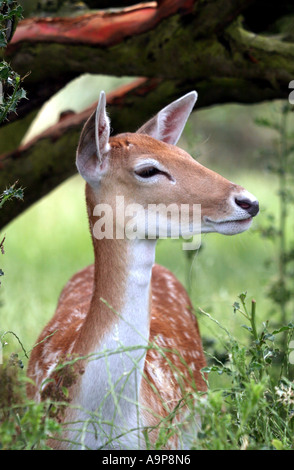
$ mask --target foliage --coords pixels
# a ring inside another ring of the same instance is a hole
[[[45,404],[38,405],[34,403],[28,404],[25,400],[24,384],[23,380],[19,375],[19,369],[24,366],[15,353],[4,365],[2,361],[3,334],[0,339],[0,449],[16,449],[33,448],[40,445],[44,437],[52,426],[56,427],[56,423],[49,423],[44,413]],[[5,120],[10,112],[16,112],[18,102],[25,97],[25,92],[21,87],[21,78],[6,61],[2,60],[0,64],[0,124]],[[22,7],[13,0],[0,1],[0,48],[5,48],[13,35],[17,22],[22,16]],[[23,199],[23,189],[16,186],[17,182],[0,193],[0,210],[11,199]],[[0,240],[0,252],[4,255],[4,247],[5,235]],[[0,268],[0,277],[5,273]]]
[[[210,388],[204,405],[202,400],[197,408],[203,424],[201,431],[194,443],[194,449],[226,450],[239,449],[259,450],[264,449],[293,450],[294,410],[293,361],[292,342],[294,323],[288,321],[293,308],[294,294],[293,286],[294,247],[288,226],[293,208],[294,194],[293,190],[294,168],[294,133],[289,131],[292,109],[288,103],[282,103],[271,117],[258,117],[256,124],[276,133],[277,137],[268,151],[262,151],[262,157],[266,159],[267,169],[278,180],[278,210],[274,213],[264,213],[257,230],[261,237],[271,241],[273,245],[273,256],[265,262],[267,266],[276,265],[275,274],[269,281],[266,294],[271,301],[270,313],[262,313],[263,318],[267,318],[258,329],[256,317],[256,302],[252,300],[250,310],[247,306],[246,293],[240,294],[238,301],[233,304],[234,313],[246,319],[244,327],[248,335],[242,342],[207,313],[201,311],[224,331],[227,337],[224,354],[217,356],[211,353],[208,367],[204,370],[210,378],[215,375],[222,377],[221,388]],[[278,328],[270,327],[269,316],[273,313],[278,313]]]
[[[5,189],[1,195],[0,193],[0,209],[2,208],[5,203],[12,199],[16,199],[21,200],[23,199],[23,189],[20,187],[16,187],[17,183],[16,181],[15,183],[8,188]]]
[[[159,425],[155,450],[163,449],[171,438],[176,437],[181,442],[189,442],[189,448],[199,450],[246,450],[294,449],[293,433],[294,429],[294,384],[287,378],[288,372],[280,363],[277,368],[275,360],[279,353],[278,336],[287,333],[287,352],[290,356],[289,344],[294,330],[294,324],[290,323],[277,329],[271,329],[268,321],[259,326],[255,300],[251,302],[251,309],[247,307],[246,293],[242,293],[233,306],[234,314],[242,316],[246,322],[244,326],[248,341],[246,346],[206,312],[201,312],[225,332],[227,339],[226,344],[227,360],[221,363],[217,357],[211,357],[211,364],[201,371],[209,377],[214,374],[227,379],[227,385],[217,388],[210,388],[205,395],[195,392],[184,397],[175,408]],[[48,399],[39,404],[27,399],[24,392],[24,379],[20,374],[20,361],[18,355],[12,355],[9,361],[0,368],[0,444],[3,449],[47,449],[47,439],[61,432],[61,425],[55,420],[56,408],[61,404]],[[98,410],[89,413],[88,423],[81,423],[82,429],[90,423],[98,429],[101,425],[101,416]],[[190,408],[190,414],[186,416],[183,422],[176,418],[187,402]],[[148,435],[149,429],[143,431],[147,449],[152,449]],[[195,423],[195,419],[200,416],[202,425],[200,432]],[[76,358],[68,364],[77,364],[80,358]],[[66,406],[66,400],[61,405]],[[113,434],[118,434],[114,428]],[[64,388],[63,393],[68,394]]]
[[[294,324],[290,323],[278,329],[270,330],[269,323],[265,321],[259,329],[256,319],[256,303],[252,300],[250,312],[246,305],[246,292],[239,295],[239,301],[233,304],[234,312],[244,317],[246,321],[244,327],[247,331],[249,336],[249,346],[242,345],[229,331],[225,330],[227,337],[227,359],[224,363],[213,357],[214,363],[202,370],[209,375],[214,373],[226,377],[229,385],[218,389],[210,389],[204,402],[200,401],[196,411],[201,415],[202,428],[194,442],[194,448],[199,449],[222,450],[231,450],[294,449],[293,433],[294,429],[294,385],[287,377],[288,371],[280,365],[278,369],[275,360],[280,352],[277,346],[279,335],[286,333],[288,338],[286,351],[290,354],[289,342],[294,330]],[[224,330],[222,326],[207,313],[202,311],[207,316]]]
[[[3,205],[7,202],[12,199],[18,199],[22,200],[23,198],[23,189],[20,187],[16,187],[17,182],[10,186],[11,187],[5,189],[1,195],[0,193],[0,209],[2,209]],[[5,235],[0,242],[0,250],[2,255],[4,255],[5,251],[4,252],[4,247]],[[3,270],[0,267],[0,276],[3,276],[4,274]],[[1,287],[1,283],[0,281],[0,285]]]
[[[267,213],[267,223],[259,228],[262,237],[270,239],[274,244],[276,253],[275,259],[266,261],[268,263],[276,262],[277,266],[276,274],[275,278],[271,280],[268,290],[268,295],[280,313],[280,322],[285,323],[289,314],[293,307],[294,293],[293,285],[294,259],[294,241],[287,238],[287,225],[289,222],[293,208],[294,196],[293,186],[294,178],[294,133],[289,130],[293,108],[289,103],[282,103],[277,111],[271,118],[261,117],[255,120],[258,125],[277,132],[277,136],[270,151],[263,152],[262,157],[266,158],[268,171],[276,176],[278,183],[278,189],[279,206],[277,214]]]
[[[14,354],[0,366],[0,450],[17,450],[48,449],[46,442],[50,435],[59,431],[59,426],[54,419],[51,418],[49,413],[51,405],[48,401],[37,403],[26,398],[25,389],[25,384],[26,380],[20,368],[21,362],[16,354]]]
[[[0,124],[7,119],[10,112],[16,112],[18,103],[21,99],[26,98],[26,92],[21,86],[22,79],[11,67],[4,59],[0,63]],[[17,22],[22,16],[22,7],[14,0],[2,0],[0,3],[0,48],[5,48],[13,35]]]
[[[11,38],[15,29],[17,21],[22,17],[23,10],[21,6],[17,4],[16,0],[0,0],[0,23],[1,27],[0,34],[0,47],[2,48],[7,46],[7,44]]]

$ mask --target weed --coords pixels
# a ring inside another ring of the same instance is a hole
[[[10,112],[16,112],[18,103],[21,99],[26,98],[26,92],[21,86],[22,79],[11,67],[7,62],[2,60],[0,63],[0,124],[6,120]],[[0,2],[0,48],[5,48],[12,37],[18,21],[22,16],[23,8],[14,0],[5,0]]]
[[[58,423],[53,419],[49,417],[50,402],[46,401],[41,403],[36,403],[27,399],[25,392],[25,388],[26,378],[23,371],[20,367],[21,363],[18,355],[14,354],[0,365],[0,450],[20,450],[43,449],[48,449],[46,442],[49,436],[60,431]]]
[[[269,322],[265,322],[258,328],[256,317],[256,301],[251,301],[251,309],[247,308],[246,297],[246,292],[239,295],[239,301],[233,304],[234,313],[241,315],[245,318],[246,324],[242,326],[247,330],[249,337],[248,345],[243,345],[208,314],[203,311],[201,312],[226,332],[227,338],[226,348],[227,358],[225,364],[214,358],[214,362],[202,371],[208,374],[216,373],[227,377],[229,385],[219,389],[212,389],[208,391],[205,405],[198,406],[196,411],[200,414],[202,423],[201,432],[194,438],[194,449],[227,450],[246,449],[255,450],[281,448],[286,449],[294,449],[293,433],[294,423],[294,386],[284,374],[285,370],[282,365],[277,366],[275,359],[280,352],[277,346],[279,336],[285,334],[291,337],[294,329],[294,324],[290,323],[278,329],[271,330]]]

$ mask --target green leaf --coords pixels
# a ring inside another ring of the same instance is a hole
[[[272,445],[276,448],[274,449],[281,450],[285,450],[285,449],[282,442],[281,441],[277,439],[273,439],[272,441]]]
[[[251,332],[253,331],[252,328],[246,325],[242,325],[241,324],[242,328],[244,328]]]
[[[64,392],[65,397],[67,398],[69,396],[69,392],[67,388],[63,386],[61,387],[63,394]]]
[[[247,292],[243,292],[245,293],[242,293],[238,296],[240,299],[242,303],[244,303],[247,295]]]
[[[284,326],[277,330],[275,330],[272,332],[272,336],[273,335],[286,331],[292,330],[294,329],[294,325],[291,321],[287,326]]]
[[[250,369],[253,370],[261,370],[264,366],[260,363],[255,361],[250,364]]]
[[[280,124],[272,121],[269,119],[265,117],[258,117],[253,121],[258,125],[264,127],[271,128],[269,129],[274,129],[278,131],[280,130]]]
[[[202,372],[207,373],[216,372],[220,375],[224,374],[222,373],[228,373],[226,374],[231,375],[231,370],[225,367],[221,367],[214,365],[212,366],[208,366],[201,369]]]
[[[238,310],[240,309],[240,304],[238,302],[234,302],[233,306],[234,310],[234,313]]]

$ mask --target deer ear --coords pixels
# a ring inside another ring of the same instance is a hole
[[[192,111],[198,96],[196,91],[192,91],[162,109],[156,116],[151,119],[140,128],[136,133],[146,134],[158,140],[160,140],[169,144],[176,145],[182,133],[188,118]]]
[[[81,133],[76,156],[76,163],[78,170],[81,175],[92,187],[99,183],[100,178],[105,172],[107,168],[107,162],[106,155],[109,149],[110,122],[106,112],[106,99],[105,94],[102,90],[96,111],[92,114],[85,124]]]

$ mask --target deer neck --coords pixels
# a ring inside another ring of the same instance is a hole
[[[95,265],[94,286],[92,299],[85,323],[79,339],[79,352],[85,354],[105,348],[130,347],[134,345],[146,345],[148,341],[151,304],[150,300],[152,267],[155,259],[155,241],[138,239],[134,240],[120,239],[107,239],[97,240],[93,238],[95,257]]]
[[[73,398],[83,409],[98,412],[106,422],[114,423],[110,427],[106,424],[101,425],[102,433],[95,440],[94,433],[89,444],[93,448],[98,445],[107,446],[107,437],[114,431],[120,433],[136,427],[138,423],[138,403],[140,403],[140,387],[149,337],[151,299],[150,292],[151,277],[155,254],[155,241],[145,240],[114,240],[105,239],[94,241],[95,261],[94,289],[91,305],[73,352],[79,355],[90,355],[91,359],[87,363],[78,388],[75,392]],[[132,448],[138,446],[141,438],[140,433],[136,432],[128,433],[120,441],[120,445]],[[78,421],[88,418],[82,411],[74,418]]]

